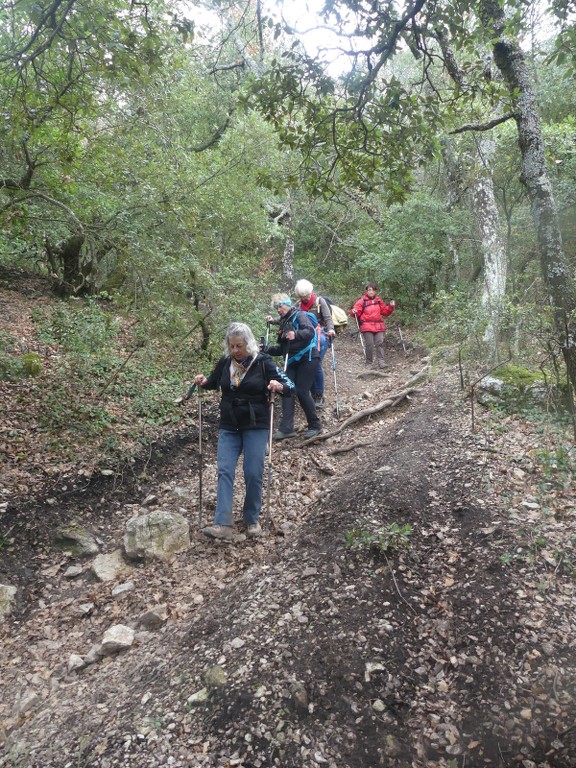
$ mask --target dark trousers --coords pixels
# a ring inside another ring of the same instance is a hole
[[[324,392],[324,377],[322,365],[322,362],[328,348],[328,337],[323,333],[322,333],[320,349],[319,350],[319,362],[311,389],[312,395],[322,395]]]
[[[314,358],[310,361],[306,355],[301,360],[288,366],[286,374],[295,384],[297,397],[307,419],[308,428],[313,429],[320,427],[320,421],[317,415],[315,403],[310,393],[319,362],[319,358]],[[294,425],[295,402],[293,397],[283,397],[282,402],[282,415],[279,430],[286,433],[293,431]]]

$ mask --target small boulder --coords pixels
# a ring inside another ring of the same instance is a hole
[[[76,556],[80,557],[93,555],[99,553],[99,548],[97,543],[93,534],[84,527],[73,522],[71,525],[61,526],[55,531],[55,544],[59,549],[70,552]]]
[[[141,614],[138,619],[138,626],[146,630],[151,631],[159,629],[166,621],[168,617],[168,610],[166,605],[157,605]]]
[[[116,550],[111,553],[98,555],[94,560],[91,566],[91,571],[98,580],[103,582],[114,581],[118,578],[119,574],[127,569],[127,565],[124,560],[121,550]]]
[[[103,637],[102,642],[101,650],[104,655],[111,655],[128,649],[133,645],[135,633],[133,629],[124,625],[115,625],[106,631]]]
[[[134,518],[128,521],[123,541],[126,557],[131,560],[144,561],[158,560],[171,563],[177,553],[185,550],[190,546],[189,525],[186,519],[182,515],[162,510],[155,510],[145,515]]]
[[[4,617],[10,614],[14,605],[17,591],[17,588],[13,586],[4,584],[0,584],[0,620]]]

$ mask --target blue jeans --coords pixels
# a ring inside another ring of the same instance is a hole
[[[218,479],[217,484],[217,498],[214,525],[233,525],[232,513],[235,471],[239,458],[243,452],[243,467],[246,492],[243,507],[243,518],[246,525],[255,524],[258,520],[261,508],[264,464],[269,435],[269,429],[250,429],[239,431],[220,429],[217,450]]]

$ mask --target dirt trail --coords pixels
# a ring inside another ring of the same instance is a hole
[[[5,553],[24,591],[16,614],[2,626],[0,718],[5,747],[0,766],[54,767],[239,766],[246,768],[470,767],[491,766],[576,766],[574,687],[574,582],[571,574],[541,558],[525,558],[508,568],[507,557],[521,545],[518,517],[503,509],[500,485],[511,470],[508,437],[486,425],[474,436],[454,371],[439,373],[402,404],[354,425],[340,436],[301,448],[285,443],[274,448],[273,511],[285,534],[232,546],[206,542],[194,527],[191,548],[169,566],[141,566],[126,575],[136,587],[120,599],[111,597],[112,585],[91,581],[87,570],[75,579],[63,578],[71,560],[49,547],[50,526],[64,514],[83,520],[97,532],[104,552],[118,546],[125,523],[153,493],[158,507],[183,510],[195,526],[198,453],[194,403],[182,416],[186,423],[172,445],[149,459],[144,480],[141,472],[57,499],[57,504],[29,506],[21,551]],[[394,328],[386,336],[388,368],[384,377],[366,371],[358,343],[347,334],[336,342],[340,417],[384,400],[424,365],[418,350],[405,351]],[[131,624],[148,606],[167,605],[168,620],[158,631],[140,632],[132,650],[68,674],[68,656],[86,653],[112,623]],[[214,502],[216,403],[205,404],[205,504],[208,512]],[[325,361],[328,403],[322,415],[326,431],[337,425],[330,360]],[[412,525],[405,549],[377,547],[383,532]],[[364,446],[338,454],[335,449],[361,442]],[[89,614],[78,613],[80,605],[92,604]]]

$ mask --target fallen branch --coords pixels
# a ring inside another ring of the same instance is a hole
[[[427,365],[407,382],[403,390],[397,393],[393,393],[385,400],[375,405],[354,414],[344,421],[334,430],[330,432],[322,433],[303,442],[299,447],[301,447],[333,437],[339,434],[348,426],[367,417],[379,412],[389,407],[393,407],[417,390],[415,385],[429,374],[430,367]]]
[[[389,370],[387,373],[376,370],[370,370],[368,371],[364,371],[357,374],[357,378],[360,379],[372,377],[381,378],[387,378],[391,375]]]
[[[321,472],[330,476],[334,476],[336,474],[334,470],[330,467],[323,465],[313,454],[309,454],[309,457],[312,462],[319,470]]]
[[[337,455],[343,453],[348,452],[357,448],[368,446],[373,444],[373,440],[368,440],[364,441],[359,441],[345,446],[341,446],[330,451],[328,451],[328,455]]]

